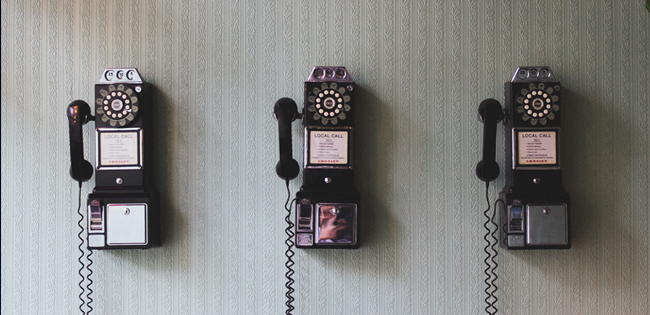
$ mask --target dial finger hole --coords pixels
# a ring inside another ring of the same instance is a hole
[[[537,113],[533,113],[532,115],[533,117],[537,117]]]
[[[545,109],[543,112],[544,114],[548,114],[548,110]]]
[[[105,112],[107,113],[106,114],[110,116],[112,113],[110,110]]]
[[[316,104],[315,107],[317,108],[321,108],[321,105],[320,104]]]
[[[527,112],[529,115],[532,114],[532,110],[528,110]]]
[[[122,118],[123,114],[122,113],[118,113],[117,117],[120,118]]]
[[[319,93],[319,97],[323,98],[322,97],[325,95],[323,93]]]
[[[338,97],[341,95],[339,93],[334,93],[336,94],[333,96]]]

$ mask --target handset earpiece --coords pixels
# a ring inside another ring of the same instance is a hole
[[[495,180],[499,175],[500,171],[498,163],[495,160],[497,123],[503,118],[503,110],[501,105],[496,99],[486,99],[481,102],[478,109],[479,119],[484,123],[483,142],[483,149],[482,160],[477,165],[476,170],[476,174],[479,179],[483,181],[488,182]]]
[[[291,122],[298,118],[300,115],[297,109],[296,103],[290,98],[285,97],[278,100],[274,106],[274,115],[278,123],[280,154],[280,160],[276,166],[276,172],[280,178],[287,180],[287,181],[295,178],[299,173],[299,164],[292,156],[292,147]]]
[[[77,181],[81,182],[89,180],[92,176],[93,172],[93,168],[89,161],[84,159],[82,126],[93,118],[90,113],[90,108],[88,104],[81,100],[75,100],[68,105],[66,113],[69,121],[70,151],[71,161],[70,173],[71,177]]]

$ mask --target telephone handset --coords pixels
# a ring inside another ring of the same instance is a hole
[[[79,182],[88,181],[95,171],[95,186],[92,193],[88,195],[87,205],[88,249],[148,248],[157,243],[156,227],[152,218],[157,213],[158,199],[152,184],[151,121],[150,86],[143,81],[137,69],[133,68],[105,69],[99,82],[95,85],[94,118],[91,114],[90,106],[82,100],[75,100],[67,107],[67,115],[69,123],[71,163],[70,173],[72,178]],[[95,169],[83,156],[83,143],[82,126],[91,120],[95,120]]]
[[[90,113],[90,108],[86,102],[79,100],[75,100],[67,107],[67,115],[69,123],[70,148],[71,160],[70,174],[73,179],[82,182],[88,181],[92,176],[93,172],[93,168],[89,161],[84,159],[82,126],[95,118]]]
[[[299,166],[297,161],[292,156],[292,145],[291,122],[300,117],[295,101],[289,98],[281,98],[274,106],[274,115],[278,122],[280,145],[280,160],[276,166],[276,172],[280,178],[287,180],[287,181],[296,178],[299,173]]]
[[[352,148],[354,124],[354,113],[353,94],[355,85],[345,67],[314,67],[305,84],[304,105],[301,113],[298,112],[296,103],[287,97],[277,101],[274,107],[274,115],[278,121],[280,144],[280,160],[276,167],[276,173],[288,182],[299,174],[299,165],[291,156],[291,122],[301,117],[303,124],[303,184],[296,196],[296,210],[295,243],[298,248],[359,248],[358,229],[359,194],[353,185],[353,167]]]
[[[520,67],[515,72],[510,81],[505,83],[505,108],[501,114],[501,106],[496,100],[490,99],[483,101],[479,107],[479,114],[484,120],[484,136],[483,159],[477,166],[476,175],[482,180],[488,182],[497,178],[499,173],[498,166],[494,160],[494,150],[496,142],[496,123],[503,118],[506,135],[506,184],[499,198],[505,204],[501,216],[501,246],[510,249],[563,249],[570,248],[570,199],[562,184],[560,161],[561,101],[560,95],[561,85],[548,67]]]

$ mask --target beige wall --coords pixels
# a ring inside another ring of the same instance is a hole
[[[549,65],[563,83],[563,152],[564,183],[572,198],[573,249],[562,251],[499,251],[499,314],[650,314],[649,196],[650,16],[642,1],[378,1],[374,0],[178,1],[87,1],[2,0],[1,263],[2,314],[70,314],[78,312],[77,185],[68,177],[69,153],[65,108],[73,99],[93,100],[93,86],[105,67],[135,66],[156,89],[156,183],[163,196],[164,246],[147,251],[102,251],[93,253],[94,307],[97,314],[279,314],[284,312],[284,187],[273,171],[278,158],[276,124],[271,115],[273,102],[284,95],[302,102],[302,83],[314,65],[345,65],[362,88],[357,146],[357,186],[362,194],[362,247],[358,250],[296,251],[296,314],[480,314],[483,309],[483,236],[484,186],[473,174],[480,152],[482,126],[476,119],[476,107],[483,98],[503,99],[503,84],[518,65]],[[493,200],[504,183],[502,175],[489,190]],[[503,143],[499,143],[497,160],[504,166]],[[85,130],[89,145],[93,144],[91,122]],[[300,137],[299,125],[294,123],[294,140]],[[298,179],[291,184],[292,194],[300,187]],[[294,150],[299,157],[301,144],[296,141]]]

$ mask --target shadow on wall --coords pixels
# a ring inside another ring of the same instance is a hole
[[[563,173],[563,185],[571,197],[571,249],[566,250],[518,251],[507,252],[548,276],[556,275],[558,267],[567,273],[589,267],[602,265],[602,261],[615,260],[618,252],[617,244],[639,244],[638,236],[633,234],[631,227],[635,212],[639,209],[625,209],[625,194],[630,196],[633,186],[632,161],[631,130],[630,125],[619,111],[621,104],[606,104],[600,97],[588,97],[573,90],[569,87],[563,86],[562,95],[563,99],[562,136],[560,145]],[[565,265],[546,266],[540,258],[547,258],[551,261],[564,261]],[[567,286],[571,286],[572,277],[567,276],[563,281]],[[628,213],[631,217],[626,219],[622,212]],[[632,275],[634,280],[643,275]],[[639,270],[632,268],[633,272]]]
[[[378,248],[382,239],[391,236],[386,234],[391,232],[389,227],[397,222],[389,209],[389,202],[387,198],[394,198],[388,194],[388,187],[393,184],[387,181],[390,177],[388,173],[395,169],[385,151],[393,145],[393,140],[392,136],[395,132],[393,124],[385,123],[392,118],[391,108],[370,91],[358,84],[357,94],[358,110],[355,119],[356,125],[354,155],[355,159],[355,184],[361,195],[360,227],[361,243],[362,248]]]
[[[614,214],[615,209],[620,208],[623,203],[621,192],[632,189],[630,178],[623,178],[627,172],[629,176],[632,166],[630,140],[630,126],[615,108],[617,104],[605,104],[601,98],[589,98],[565,87],[563,93],[565,103],[563,121],[563,139],[561,144],[563,163],[563,182],[566,190],[571,193],[572,205],[572,248],[578,250],[598,246],[598,240],[616,239],[615,231],[621,231],[623,226],[628,226],[630,222],[622,222],[620,214]],[[624,241],[631,242],[632,238]]]
[[[177,233],[184,225],[187,230],[187,221],[178,210],[173,208],[175,204],[171,197],[175,195],[174,188],[171,184],[173,175],[173,164],[171,160],[173,153],[172,129],[173,120],[171,100],[163,91],[153,84],[153,98],[152,103],[155,107],[153,119],[154,145],[154,186],[160,196],[159,218],[160,236],[160,247],[172,247],[173,233]]]

